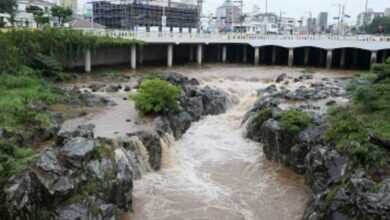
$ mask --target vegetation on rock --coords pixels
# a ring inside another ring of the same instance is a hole
[[[374,137],[381,139],[390,139],[390,79],[390,59],[384,64],[374,64],[370,73],[365,73],[355,74],[355,76],[363,80],[363,82],[351,84],[348,89],[352,94],[352,101],[348,106],[331,109],[328,113],[330,117],[329,123],[330,127],[328,128],[324,139],[329,143],[334,143],[338,151],[348,154],[353,166],[361,166],[365,168],[373,168],[385,165],[385,159],[389,153],[381,146],[374,145],[370,139]]]
[[[158,79],[151,80],[146,80],[142,82],[139,89],[138,94],[130,96],[135,102],[135,106],[138,111],[142,114],[163,114],[171,110],[176,111],[178,108],[178,98],[181,92],[180,87],[173,85],[166,81]]]
[[[291,131],[296,134],[297,134],[301,131],[307,127],[308,127],[311,122],[311,120],[310,116],[306,113],[298,110],[291,109],[281,113],[278,117],[278,119],[283,127]]]

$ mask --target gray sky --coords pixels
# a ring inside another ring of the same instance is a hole
[[[332,6],[332,4],[344,3],[346,0],[268,0],[268,11],[277,13],[279,15],[280,9],[284,12],[283,16],[288,17],[293,17],[299,19],[301,16],[308,17],[308,11],[311,11],[313,16],[317,17],[319,12],[323,11],[327,11],[330,13],[329,18],[329,22],[333,24],[333,17],[338,15],[338,6]],[[346,13],[352,16],[349,22],[355,22],[357,14],[365,10],[365,4],[366,0],[347,0],[347,8]],[[376,11],[383,12],[385,8],[390,8],[390,0],[369,0],[368,8],[372,8]],[[265,9],[265,0],[244,0],[244,6],[245,12],[253,11],[252,10],[254,4],[259,6],[264,13]],[[215,14],[215,9],[222,4],[223,0],[204,0],[204,13],[211,12]],[[79,0],[79,5],[83,5],[87,0]],[[174,1],[181,1],[179,0],[171,0]]]

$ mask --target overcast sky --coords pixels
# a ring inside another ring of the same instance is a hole
[[[366,0],[272,0],[268,0],[268,11],[277,13],[279,15],[280,9],[284,13],[283,16],[288,17],[293,17],[298,19],[303,16],[307,18],[308,14],[307,12],[311,11],[313,16],[317,17],[319,12],[326,11],[330,13],[329,18],[329,22],[332,22],[334,16],[337,16],[339,11],[338,6],[332,6],[332,4],[336,4],[340,3],[343,4],[346,2],[347,7],[346,12],[352,16],[350,21],[355,22],[357,14],[365,10],[365,4]],[[372,8],[376,11],[383,12],[385,8],[390,8],[390,0],[369,0],[368,8]],[[222,4],[223,0],[203,0],[204,4],[203,9],[205,14],[211,12],[215,14],[215,9]],[[263,13],[265,10],[265,0],[244,0],[244,11],[247,12],[252,11],[253,5],[258,5],[261,9]],[[88,0],[79,0],[79,6],[83,5]],[[171,0],[174,1],[181,1],[179,0]]]

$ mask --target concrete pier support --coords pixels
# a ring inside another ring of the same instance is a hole
[[[344,47],[342,50],[341,48],[340,63],[340,67],[343,68],[345,67],[346,51],[346,50]]]
[[[385,49],[382,53],[382,63],[385,63],[388,57],[387,52]]]
[[[172,67],[173,59],[173,46],[172,44],[168,44],[167,51],[167,65],[168,67]]]
[[[331,50],[327,50],[326,66],[327,69],[331,69],[332,65],[333,51]]]
[[[294,50],[293,48],[289,48],[288,53],[288,66],[291,67],[293,66],[294,62]]]
[[[258,65],[259,64],[260,56],[260,49],[259,47],[255,47],[254,50],[254,65]]]
[[[277,48],[275,47],[276,46],[272,47],[272,64],[275,64],[276,62],[276,54],[277,50],[276,52]]]
[[[136,45],[132,45],[131,48],[131,57],[130,55],[131,63],[130,61],[131,65],[131,69],[136,69],[136,57],[137,59],[136,52]]]
[[[227,46],[225,45],[223,45],[222,50],[222,62],[225,63],[226,63],[227,59]]]
[[[85,70],[86,73],[90,73],[91,71],[91,50],[89,49],[88,48],[85,52],[85,60],[84,64]]]
[[[306,47],[304,50],[304,64],[306,67],[309,63],[310,49],[311,48]]]
[[[370,63],[372,64],[377,63],[377,51],[371,51],[371,58]]]
[[[194,59],[194,52],[193,45],[190,45],[190,50],[189,59],[191,63]]]
[[[243,48],[243,62],[246,63],[247,61],[247,45],[244,45]]]
[[[202,44],[199,44],[197,48],[197,62],[200,66],[202,63],[203,52],[203,48]]]

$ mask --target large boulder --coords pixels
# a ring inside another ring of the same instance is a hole
[[[92,152],[95,148],[95,144],[94,140],[89,139],[82,137],[75,137],[71,139],[61,148],[60,153],[65,159],[72,163],[74,162],[78,162],[78,163],[90,158]]]
[[[186,112],[180,112],[179,114],[171,115],[168,116],[169,124],[170,122],[170,127],[172,131],[175,138],[177,139],[179,138],[189,129],[192,122],[192,118],[191,115]]]
[[[306,170],[305,175],[305,183],[311,188],[314,193],[317,193],[324,190],[329,186],[340,181],[346,172],[348,162],[347,157],[340,154],[335,150],[327,146],[318,145],[313,147],[307,155],[305,159]]]
[[[302,218],[306,220],[329,219],[390,219],[390,179],[388,178],[380,182],[376,183],[366,176],[364,172],[359,170],[354,173],[343,183],[339,183],[331,188],[312,196]]]
[[[261,139],[263,143],[263,151],[267,159],[273,161],[285,164],[289,164],[288,160],[291,149],[297,141],[295,134],[288,130],[283,128],[277,120],[271,118],[263,123],[261,130]]]
[[[220,114],[225,112],[230,104],[231,103],[228,95],[224,91],[216,89],[212,89],[208,86],[207,86],[202,89],[201,90],[203,106],[204,109],[203,114],[206,115],[215,115]]]

